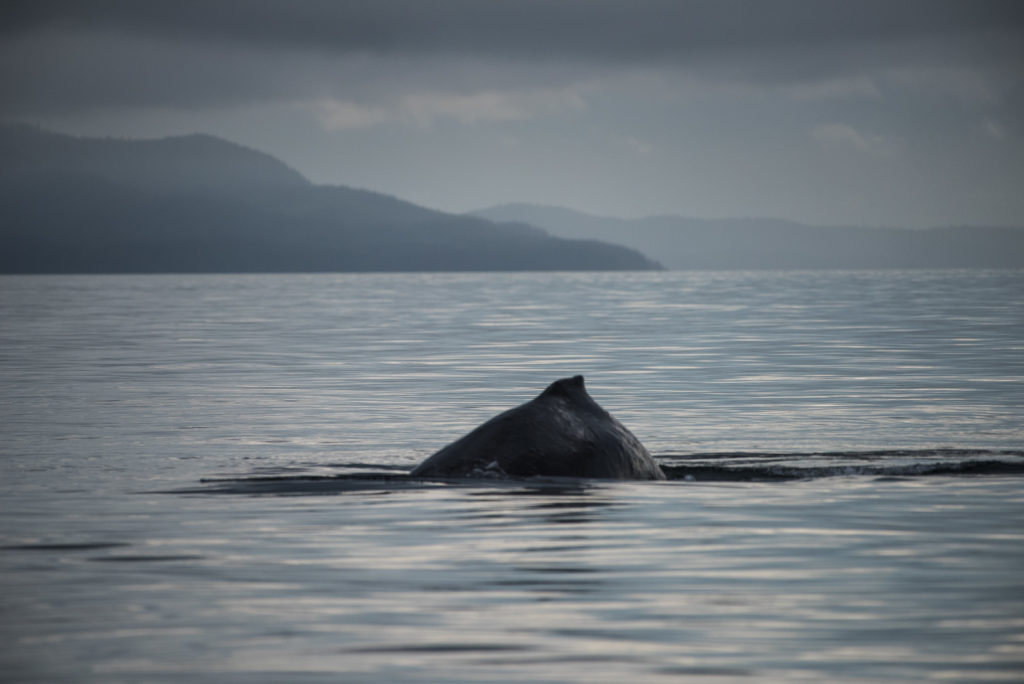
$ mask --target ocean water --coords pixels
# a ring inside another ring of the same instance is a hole
[[[1017,271],[58,276],[0,277],[0,682],[511,682],[1020,681],[1024,676],[1024,273]],[[494,414],[532,398],[554,379],[585,374],[590,394],[641,438],[671,477],[666,483],[562,480],[415,481],[404,475],[413,465]]]

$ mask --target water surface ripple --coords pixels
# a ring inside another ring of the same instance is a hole
[[[1019,681],[1024,674],[1024,415],[1024,274],[1012,270],[818,273],[436,274],[0,277],[0,640],[0,679],[13,682],[508,682]],[[669,482],[411,480],[410,466],[489,417],[534,396],[555,378],[584,373],[592,395],[636,433],[670,472]]]

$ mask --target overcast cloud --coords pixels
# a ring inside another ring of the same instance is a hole
[[[316,181],[368,187],[438,208],[459,211],[507,201],[532,201],[627,216],[660,213],[706,216],[769,215],[821,223],[885,225],[1024,224],[1024,10],[1018,1],[769,1],[446,0],[299,1],[5,2],[0,13],[0,116],[82,134],[149,136],[205,131],[268,151]]]

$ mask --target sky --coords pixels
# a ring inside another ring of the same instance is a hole
[[[622,217],[669,214],[711,218],[765,216],[819,224],[917,227],[955,225],[1024,225],[1024,3],[1013,0],[882,0],[317,0],[5,0],[0,9],[0,120],[26,122],[77,135],[152,137],[204,132],[271,153],[315,182],[368,188],[444,211],[468,211],[506,202],[533,202]]]

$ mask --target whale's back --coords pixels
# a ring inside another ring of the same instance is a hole
[[[435,453],[411,471],[412,476],[459,477],[478,475],[502,475],[516,477],[557,476],[625,479],[664,479],[663,472],[640,441],[623,425],[597,404],[586,391],[583,377],[579,375],[554,382],[533,400],[495,416],[464,436]]]

